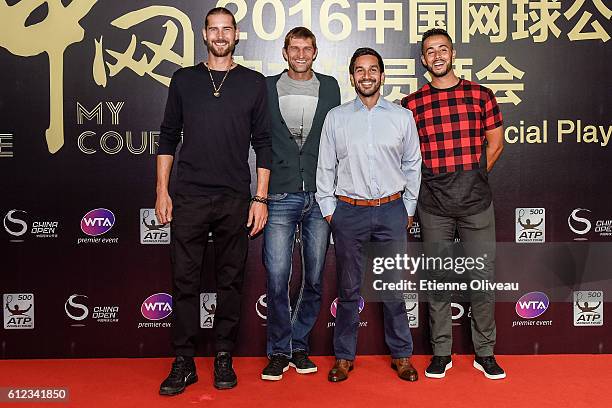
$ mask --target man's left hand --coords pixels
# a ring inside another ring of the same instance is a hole
[[[267,221],[268,215],[268,210],[267,205],[259,202],[253,201],[250,206],[248,217],[247,227],[251,229],[248,236],[252,237],[256,235],[261,232],[265,225]]]

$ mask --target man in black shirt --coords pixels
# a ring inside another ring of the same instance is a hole
[[[216,356],[214,364],[214,386],[220,389],[231,388],[238,384],[230,356],[237,339],[244,268],[247,256],[248,238],[260,232],[267,221],[267,197],[271,152],[265,76],[234,63],[232,57],[238,35],[235,19],[229,10],[220,7],[210,10],[205,19],[204,39],[208,49],[208,60],[195,66],[180,69],[172,76],[164,118],[161,129],[157,161],[157,187],[156,216],[161,223],[171,222],[171,255],[173,270],[173,345],[176,357],[169,375],[160,387],[160,395],[174,395],[182,392],[186,386],[197,381],[194,359],[199,319],[200,273],[209,232],[214,232],[215,269],[217,286],[217,304],[215,316]],[[248,161],[250,144],[255,149],[257,173],[257,193],[250,201],[250,171]],[[169,179],[176,149],[181,139],[181,130],[183,135],[178,163],[176,189],[173,202],[168,192]]]

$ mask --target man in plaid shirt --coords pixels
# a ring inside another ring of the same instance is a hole
[[[423,33],[421,61],[431,75],[432,81],[402,100],[402,106],[412,111],[418,129],[422,158],[422,179],[418,204],[418,213],[426,249],[430,255],[454,240],[456,230],[464,246],[465,255],[471,257],[483,256],[486,247],[485,268],[472,271],[471,279],[492,279],[494,270],[495,238],[495,223],[491,189],[488,182],[488,173],[501,154],[503,147],[503,119],[493,93],[490,89],[456,76],[452,66],[456,54],[450,37],[444,29],[435,28]],[[505,372],[496,362],[493,351],[496,339],[494,292],[483,290],[470,292],[472,312],[472,338],[476,355],[474,366],[490,379],[505,378]],[[434,356],[425,374],[431,378],[442,378],[451,366],[452,326],[450,292],[434,292],[430,298],[429,306],[431,337]],[[449,279],[448,272],[431,271],[431,277],[439,282]]]

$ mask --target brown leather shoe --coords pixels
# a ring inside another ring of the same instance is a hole
[[[418,380],[418,373],[416,369],[412,365],[409,358],[400,358],[398,359],[392,359],[391,368],[397,371],[399,377],[403,380],[409,381],[413,382]]]
[[[353,368],[353,361],[342,359],[337,359],[333,367],[330,371],[328,375],[328,380],[331,382],[338,382],[346,380],[348,378],[348,374]]]

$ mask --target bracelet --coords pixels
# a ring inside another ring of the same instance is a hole
[[[255,195],[257,196],[252,197],[250,201],[252,202],[256,202],[261,203],[267,205],[268,203],[268,199],[260,196]]]

